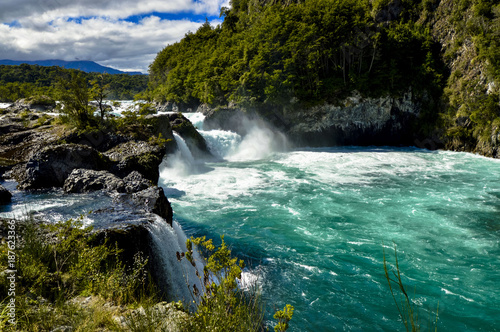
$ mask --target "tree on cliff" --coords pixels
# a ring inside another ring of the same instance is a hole
[[[88,104],[91,96],[87,81],[81,73],[77,72],[73,72],[70,79],[61,79],[59,82],[59,94],[58,98],[61,103],[59,107],[60,111],[64,116],[65,120],[72,124],[79,129],[84,129],[91,126],[95,123],[93,115],[94,108]]]
[[[96,102],[100,113],[100,117],[101,123],[104,121],[104,117],[108,112],[110,108],[105,105],[104,101],[107,97],[106,91],[110,88],[110,83],[106,84],[109,74],[100,74],[97,78],[91,81],[92,87],[90,91],[91,98]]]

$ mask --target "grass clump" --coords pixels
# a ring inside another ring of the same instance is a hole
[[[119,258],[121,250],[112,243],[96,244],[96,235],[90,227],[83,227],[81,218],[49,225],[40,223],[31,218],[15,222],[15,249],[6,241],[0,245],[0,270],[3,274],[14,267],[16,271],[15,294],[15,325],[5,320],[5,314],[0,314],[0,330],[5,331],[49,331],[57,327],[66,326],[76,330],[117,330],[121,325],[113,318],[128,307],[137,307],[143,302],[156,300],[155,291],[146,269],[147,259],[137,253],[131,266],[126,266]],[[11,288],[8,278],[2,277],[0,281],[0,299],[14,298],[10,292]],[[8,300],[0,303],[0,313],[8,310]],[[12,251],[15,256],[15,264],[12,259]],[[4,226],[8,222],[3,220]]]
[[[149,274],[148,260],[138,253],[134,256],[133,262],[126,264],[120,258],[121,251],[115,243],[99,242],[97,233],[90,227],[84,227],[81,217],[53,224],[47,224],[36,221],[32,217],[21,220],[0,220],[0,235],[4,239],[0,244],[0,331],[7,331],[161,331],[266,331],[263,304],[257,287],[241,288],[241,276],[244,265],[243,261],[231,256],[231,252],[223,238],[220,246],[214,246],[211,240],[203,238],[192,238],[186,243],[187,251],[176,255],[179,260],[187,259],[195,269],[200,282],[189,286],[192,296],[189,310],[184,304],[162,302],[156,287]],[[287,305],[283,311],[278,311],[275,317],[279,321],[275,331],[285,331],[293,314],[293,307]],[[196,262],[196,246],[210,255],[201,262]],[[4,277],[15,269],[15,294],[11,293],[12,289],[10,280]],[[13,300],[15,315],[10,315]]]

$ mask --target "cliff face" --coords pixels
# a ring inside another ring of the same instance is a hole
[[[414,139],[410,129],[418,117],[420,110],[420,105],[412,100],[412,93],[408,92],[399,98],[390,97],[370,98],[364,98],[354,90],[353,95],[342,101],[341,105],[336,106],[327,104],[297,111],[284,111],[284,121],[290,124],[287,132],[290,138],[300,145],[311,145],[315,146],[328,145],[411,145]]]
[[[495,27],[500,21],[500,5],[479,9],[483,2],[479,1],[474,1],[463,9],[463,4],[450,0],[441,0],[430,21],[433,37],[442,45],[442,55],[450,74],[443,93],[443,106],[441,110],[443,122],[441,125],[443,129],[442,138],[446,148],[451,150],[472,152],[491,157],[499,157],[500,139],[500,87],[498,83],[498,75],[492,52],[498,52],[496,44],[490,41],[499,37]]]

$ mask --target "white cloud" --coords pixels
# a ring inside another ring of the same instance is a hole
[[[187,0],[121,0],[73,0],[2,0],[2,9],[0,16],[0,40],[0,59],[31,60],[53,59],[74,60],[90,60],[119,69],[147,71],[147,67],[162,48],[181,39],[187,31],[195,31],[203,23],[190,21],[187,14],[185,19],[173,20],[163,20],[156,16],[148,16],[136,23],[122,20],[133,15],[142,15],[154,12],[164,13],[191,13],[217,17],[221,6],[228,6],[228,0],[203,0],[199,1]],[[212,25],[220,24],[220,20],[213,20]]]

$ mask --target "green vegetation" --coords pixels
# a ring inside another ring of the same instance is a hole
[[[432,137],[440,146],[444,144],[453,149],[477,150],[486,155],[496,155],[500,125],[500,5],[494,0],[437,1],[433,0],[344,0],[272,1],[232,0],[229,8],[222,8],[223,23],[215,27],[206,22],[195,32],[188,32],[180,42],[165,47],[150,66],[150,84],[147,95],[150,99],[180,103],[190,108],[204,102],[213,107],[232,105],[255,109],[265,115],[268,109],[277,112],[285,108],[289,112],[325,102],[336,104],[357,89],[363,96],[382,97],[389,95],[397,97],[411,89],[414,99],[421,104],[420,118],[415,131],[419,137]]]
[[[283,106],[296,101],[305,105],[326,101],[334,102],[355,89],[366,95],[381,95],[389,92],[395,94],[408,91],[410,86],[417,90],[428,90],[432,85],[440,86],[442,79],[438,46],[433,40],[429,29],[412,19],[420,5],[410,1],[403,1],[401,5],[403,12],[399,19],[381,24],[375,18],[380,10],[384,10],[383,0],[373,5],[367,0],[330,1],[314,0],[296,3],[274,1],[269,3],[245,0],[231,1],[232,8],[223,8],[224,22],[221,26],[213,27],[206,23],[194,33],[188,33],[183,40],[162,50],[150,67],[151,97],[156,100],[181,102],[189,105],[202,102],[214,106],[234,103],[244,106]]]
[[[205,238],[187,240],[187,252],[178,254],[178,260],[186,258],[194,265],[194,244],[204,249],[210,255],[204,260],[205,266],[199,275],[202,289],[191,286],[195,308],[191,312],[180,303],[162,303],[157,289],[149,274],[148,260],[137,252],[132,262],[125,266],[120,255],[122,251],[116,244],[101,240],[91,227],[83,227],[81,218],[53,224],[44,224],[28,217],[24,220],[0,220],[0,231],[6,240],[0,244],[0,300],[0,331],[49,331],[59,328],[68,328],[79,331],[266,331],[263,321],[263,306],[255,287],[249,292],[239,289],[243,262],[232,256],[222,237],[222,244],[217,248]],[[279,331],[285,331],[293,313],[293,307],[289,306],[277,313]],[[13,298],[9,270],[15,270],[15,327],[9,321],[9,301]],[[15,244],[7,236],[10,230],[14,230]]]
[[[177,255],[178,260],[186,259],[197,269],[196,273],[200,281],[201,289],[195,285],[188,285],[191,292],[196,309],[190,320],[186,322],[185,329],[189,331],[258,331],[263,330],[263,312],[259,294],[255,288],[250,294],[240,289],[238,285],[244,265],[243,261],[231,256],[231,252],[224,241],[225,237],[221,236],[222,242],[218,249],[213,245],[212,240],[208,240],[204,237],[187,239],[186,243],[187,251]],[[198,271],[200,265],[196,266],[194,255],[194,244],[209,253],[209,257],[203,262],[203,271]]]
[[[39,95],[46,95],[55,98],[57,95],[57,85],[60,79],[78,72],[84,77],[87,82],[96,81],[104,87],[105,92],[107,99],[131,100],[136,95],[145,91],[147,87],[148,79],[147,75],[134,75],[122,74],[114,75],[94,73],[86,73],[76,70],[66,69],[59,67],[48,67],[23,64],[18,66],[0,65],[0,102],[13,102],[21,98],[26,98]]]
[[[450,147],[456,149],[475,150],[488,156],[498,155],[494,148],[498,144],[496,136],[500,133],[500,38],[500,5],[497,1],[489,0],[462,0],[451,4],[449,10],[450,21],[458,37],[454,39],[446,50],[445,59],[453,64],[451,73],[444,91],[447,108],[443,113],[444,126],[447,130],[446,134],[450,139]]]
[[[81,218],[51,225],[38,223],[31,219],[20,221],[10,221],[2,220],[3,229],[11,229],[14,225],[16,241],[15,248],[4,241],[0,246],[0,267],[4,274],[0,281],[0,296],[2,300],[9,298],[10,282],[5,273],[6,269],[16,269],[15,291],[16,319],[17,324],[15,329],[0,315],[1,331],[15,330],[20,331],[49,331],[58,326],[68,326],[79,327],[83,325],[89,330],[93,328],[116,329],[117,324],[102,306],[106,302],[110,302],[117,306],[128,305],[134,307],[156,298],[156,291],[148,276],[146,268],[148,261],[139,254],[135,256],[133,266],[125,266],[120,259],[120,250],[112,243],[96,244],[96,235],[88,228],[83,228]],[[94,296],[97,300],[94,306],[83,311],[73,299]],[[0,312],[6,312],[7,302],[0,303]]]
[[[406,287],[403,282],[399,265],[397,254],[397,248],[394,244],[395,268],[390,274],[384,250],[383,265],[386,279],[388,283],[391,295],[397,308],[398,312],[407,332],[416,332],[421,331],[421,324],[417,306],[411,299],[409,295]],[[429,325],[429,330],[437,331],[438,314],[439,304],[436,310],[436,317],[435,321],[431,321]],[[396,300],[396,295],[398,292],[400,296],[400,301]]]

